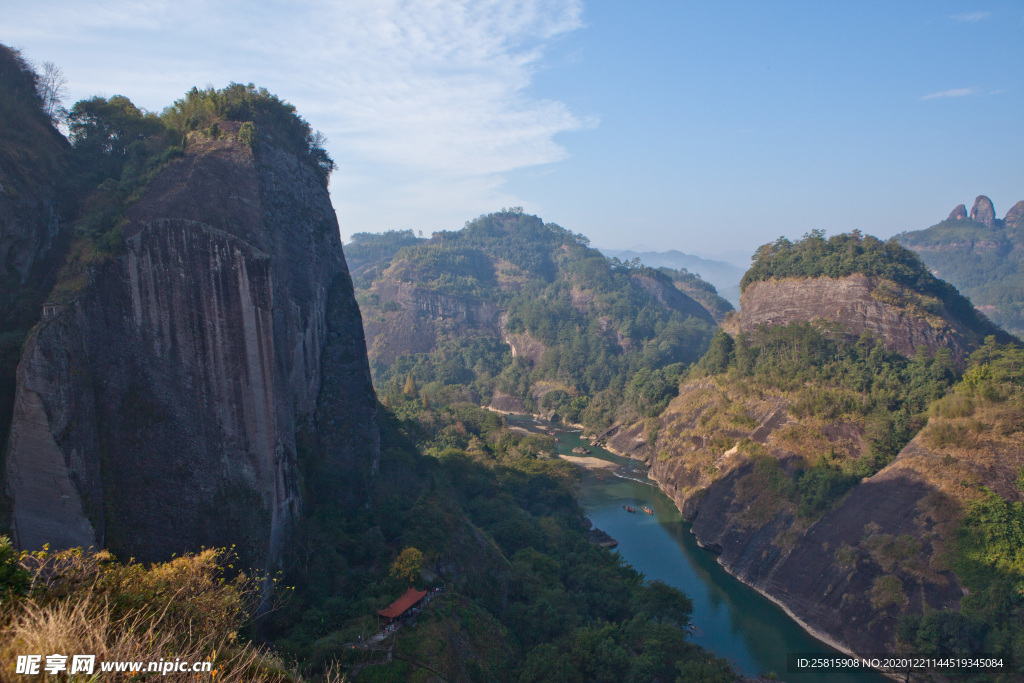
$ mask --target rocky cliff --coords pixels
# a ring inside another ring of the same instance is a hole
[[[360,320],[326,188],[312,168],[266,139],[255,153],[238,141],[239,124],[225,120],[216,136],[191,133],[182,159],[173,161],[153,180],[122,226],[124,248],[94,267],[54,314],[34,329],[18,369],[18,389],[5,470],[6,490],[12,501],[12,525],[20,547],[103,545],[122,555],[150,561],[204,546],[236,545],[245,562],[260,567],[277,556],[308,489],[296,432],[308,435],[305,448],[348,476],[353,490],[333,492],[336,496],[354,495],[355,483],[375,469],[379,448],[374,399]]]
[[[920,345],[933,352],[941,348],[949,349],[956,363],[962,366],[973,343],[980,341],[966,327],[943,310],[940,301],[928,301],[908,288],[885,279],[856,273],[842,278],[796,278],[753,282],[743,291],[739,316],[740,332],[749,332],[761,325],[783,325],[795,322],[821,320],[839,324],[851,335],[858,336],[865,332],[883,340],[887,349],[911,356]]]
[[[28,331],[37,321],[41,304],[52,286],[69,233],[68,221],[62,215],[62,184],[66,179],[71,161],[71,149],[66,139],[55,129],[43,110],[42,102],[36,91],[36,75],[16,50],[0,45],[0,118],[4,123],[0,128],[0,454],[6,443],[14,401],[16,368]]]
[[[385,303],[373,316],[365,319],[365,332],[371,357],[385,365],[391,365],[398,356],[405,354],[426,353],[437,346],[440,339],[447,335],[474,336],[498,336],[500,310],[496,304],[472,297],[459,296],[417,286],[413,283],[385,278],[374,283],[369,292],[372,301]]]
[[[58,206],[58,185],[66,173],[70,160],[70,145],[53,126],[42,110],[42,104],[36,91],[36,76],[16,51],[0,44],[0,110],[6,122],[0,131],[0,282],[7,284],[4,299],[11,295],[33,275],[38,279],[38,270],[60,237],[62,223]]]
[[[687,383],[662,417],[657,444],[650,459],[650,475],[693,523],[692,531],[701,544],[719,554],[719,562],[733,575],[777,602],[817,636],[845,650],[862,653],[892,651],[897,623],[901,614],[957,607],[964,592],[957,578],[942,562],[943,540],[937,532],[950,499],[921,469],[919,440],[912,441],[891,464],[852,489],[835,508],[816,519],[806,518],[786,498],[778,484],[826,453],[840,462],[863,456],[867,451],[863,426],[853,422],[800,419],[791,415],[791,398],[779,393],[744,398],[712,379]],[[719,411],[728,405],[736,417],[723,430],[699,436],[701,420]]]

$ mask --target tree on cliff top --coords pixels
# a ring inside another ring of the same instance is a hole
[[[855,273],[887,279],[923,295],[930,296],[941,301],[947,314],[981,335],[996,334],[1004,344],[1013,339],[976,311],[970,300],[960,294],[951,284],[934,276],[918,255],[892,239],[885,241],[856,231],[835,235],[826,239],[824,230],[813,230],[795,243],[783,237],[760,247],[752,258],[753,263],[741,280],[741,291],[754,282],[771,279],[828,277],[841,278]]]
[[[330,174],[337,166],[323,147],[327,139],[296,113],[296,108],[263,88],[258,88],[253,84],[230,83],[227,87],[217,90],[211,87],[201,90],[194,87],[182,98],[163,111],[162,119],[170,127],[183,133],[208,128],[221,119],[255,123],[262,139],[293,153],[313,166],[326,188]]]

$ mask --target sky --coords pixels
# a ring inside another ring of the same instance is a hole
[[[882,237],[930,226],[982,193],[993,199],[998,217],[1024,197],[1024,5],[1018,1],[705,2],[545,0],[245,0],[106,0],[5,3],[0,38],[34,63],[55,62],[68,77],[68,103],[95,95],[124,94],[139,106],[157,113],[191,88],[253,82],[290,102],[328,141],[326,147],[338,165],[329,185],[345,242],[356,232],[452,230],[479,215],[515,205],[590,238],[594,246],[681,251],[744,262],[758,245],[784,235],[794,239],[815,228],[832,234],[856,229]]]

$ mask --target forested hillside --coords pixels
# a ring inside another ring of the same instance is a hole
[[[689,371],[678,393],[658,419],[620,428],[607,436],[609,446],[649,462],[652,476],[692,522],[698,540],[721,553],[720,561],[735,575],[785,604],[803,623],[853,651],[996,652],[1011,658],[1022,642],[1013,587],[1023,580],[1011,540],[1019,534],[1014,508],[1024,498],[1018,482],[1024,460],[1019,399],[1024,370],[1019,342],[995,328],[949,285],[934,278],[912,252],[894,243],[854,234],[831,237],[813,233],[796,243],[784,239],[762,247],[745,278],[740,330],[716,333],[704,358]],[[923,319],[928,330],[948,326],[951,331],[908,353],[905,338],[916,334]],[[963,589],[986,592],[987,600],[963,600]],[[766,318],[750,314],[767,306],[774,308]],[[961,349],[969,353],[962,364],[953,361]]]
[[[68,115],[70,145],[44,115],[35,73],[16,52],[0,50],[1,107],[18,125],[0,129],[0,245],[4,247],[2,317],[5,428],[14,413],[2,460],[4,503],[0,508],[0,680],[14,674],[16,658],[34,652],[95,654],[99,663],[130,659],[210,661],[218,681],[448,680],[734,680],[730,667],[686,640],[690,601],[674,588],[649,581],[593,540],[574,496],[575,468],[550,456],[551,439],[512,433],[497,414],[463,401],[475,378],[448,386],[406,370],[378,420],[360,319],[326,187],[333,164],[317,135],[289,104],[253,84],[192,90],[158,116],[120,95],[75,103]],[[586,249],[577,235],[527,220],[525,243],[541,245],[532,252],[510,248],[509,233],[481,233],[434,251],[406,235],[378,244],[391,269],[429,282],[442,320],[453,301],[505,302],[491,285],[505,275],[542,296],[557,278],[564,252]],[[609,287],[607,318],[651,325],[635,339],[665,342],[665,360],[696,360],[710,336],[711,316],[658,275],[604,268],[609,282],[642,282],[625,294]],[[485,389],[512,362],[509,347],[497,336],[458,347]],[[442,589],[410,625],[383,634],[376,614],[413,586]],[[519,328],[550,340],[576,329],[518,309]],[[690,331],[693,348],[669,344],[672,327]],[[430,356],[411,359],[410,368],[435,372]],[[493,248],[505,274],[497,275],[483,247]],[[355,258],[357,280],[373,269]],[[166,680],[194,680],[176,670]]]
[[[915,251],[935,274],[954,285],[994,322],[1015,335],[1024,334],[1024,202],[1019,202],[1000,220],[972,211],[973,217],[967,214],[962,205],[945,220],[927,229],[901,233],[896,239],[905,246]],[[979,197],[977,203],[983,204],[987,198]]]
[[[598,430],[616,421],[656,413],[673,394],[680,373],[703,354],[715,325],[712,314],[673,284],[676,279],[710,303],[716,315],[729,308],[707,284],[687,274],[610,260],[588,246],[587,238],[516,210],[509,210],[472,220],[462,230],[436,233],[428,240],[415,238],[410,231],[356,236],[347,248],[367,333],[367,343],[378,390],[391,402],[410,377],[428,398],[442,386],[460,385],[474,402],[504,410],[539,412]]]

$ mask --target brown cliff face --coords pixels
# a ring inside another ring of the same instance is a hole
[[[67,302],[57,319],[43,322],[33,333],[18,371],[18,391],[6,468],[6,488],[13,501],[13,525],[19,546],[104,544],[120,554],[151,561],[204,546],[237,545],[245,563],[259,567],[277,556],[301,505],[302,475],[295,434],[300,427],[333,446],[330,459],[339,471],[370,473],[375,466],[380,442],[361,326],[328,195],[310,168],[266,143],[256,157],[233,139],[210,140],[194,136],[183,159],[171,163],[151,184],[142,200],[129,211],[123,251],[91,272],[87,287]],[[70,532],[55,540],[49,504],[62,500],[59,525]],[[221,128],[235,134],[238,126],[226,121]]]
[[[938,457],[923,462],[920,437],[911,442],[892,464],[854,488],[836,508],[815,519],[807,519],[769,484],[773,471],[788,477],[797,468],[805,468],[823,452],[840,459],[859,457],[866,449],[862,425],[845,422],[831,423],[812,418],[793,418],[786,394],[762,393],[742,394],[711,379],[686,382],[662,416],[655,448],[640,445],[644,434],[633,434],[633,457],[647,457],[651,476],[693,524],[691,530],[701,544],[719,554],[719,561],[731,574],[777,601],[817,635],[846,650],[863,653],[892,651],[896,625],[901,614],[957,607],[964,592],[957,579],[940,561],[948,541],[950,497],[926,472],[935,468]]]
[[[970,213],[970,220],[992,227],[996,222],[994,206],[991,199],[983,195],[979,195],[976,199]]]
[[[383,278],[374,283],[369,294],[386,303],[374,317],[367,317],[364,322],[366,339],[371,360],[388,366],[400,355],[414,353],[427,353],[437,346],[438,339],[447,334],[498,336],[500,311],[496,304],[471,297],[462,297],[416,286],[412,283]]]
[[[960,204],[952,210],[947,218],[947,220],[955,221],[960,220],[968,220],[968,215],[965,204]]]
[[[820,320],[841,324],[847,333],[857,336],[866,331],[883,340],[887,349],[911,357],[918,346],[924,346],[933,352],[943,347],[950,351],[955,363],[962,367],[970,350],[970,343],[967,331],[944,315],[938,300],[928,300],[892,282],[859,274],[840,278],[817,278],[758,281],[750,284],[741,295],[740,331],[748,332],[762,325],[781,325],[797,322]]]
[[[678,289],[647,275],[639,275],[633,274],[631,278],[633,282],[653,296],[663,305],[671,309],[679,311],[685,315],[703,320],[710,323],[716,323],[711,313],[698,303]]]

